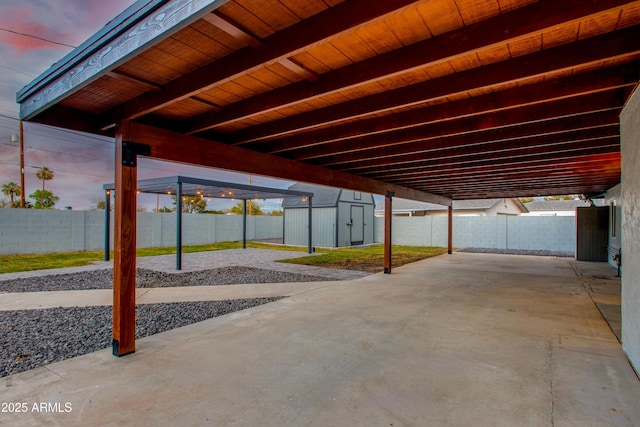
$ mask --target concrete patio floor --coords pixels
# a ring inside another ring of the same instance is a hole
[[[38,425],[243,426],[632,426],[640,424],[640,383],[608,326],[584,286],[589,279],[574,260],[542,257],[454,253],[395,268],[392,275],[377,274],[316,288],[282,300],[141,339],[134,354],[116,359],[108,349],[3,378],[0,402],[26,402],[27,413],[0,413],[0,425]],[[34,405],[44,403],[55,412],[34,412]],[[593,271],[609,268],[604,264],[588,266]]]

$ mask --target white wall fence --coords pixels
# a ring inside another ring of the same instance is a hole
[[[453,246],[457,248],[465,247],[528,250],[543,250],[563,252],[575,252],[575,217],[550,216],[546,217],[506,216],[469,217],[459,216],[453,216]],[[392,224],[392,244],[418,246],[432,246],[447,247],[447,216],[423,216],[421,217],[394,217]],[[384,218],[375,217],[375,242],[382,242],[384,238]]]
[[[103,250],[104,246],[104,211],[69,211],[22,209],[0,209],[0,254],[48,253],[57,252]],[[459,248],[467,247],[509,249],[541,250],[575,252],[575,217],[527,217],[505,216],[483,217],[454,217],[453,230],[453,246]],[[183,245],[191,245],[242,240],[242,217],[232,215],[183,214]],[[393,217],[393,244],[447,247],[447,218],[440,216]],[[176,215],[172,213],[144,213],[138,213],[137,236],[137,247],[174,246],[176,241]],[[249,216],[247,223],[247,239],[283,238],[283,217],[258,216]],[[382,242],[384,234],[384,218],[375,218],[375,242]]]
[[[104,211],[76,211],[21,209],[0,209],[0,254],[50,253],[54,252],[91,251],[104,249]],[[212,243],[224,241],[237,241],[242,239],[242,216],[232,215],[183,214],[182,239],[183,245],[192,245]],[[140,212],[137,217],[137,248],[149,247],[176,246],[176,213],[152,213]],[[260,216],[247,216],[247,240],[283,237],[282,217]],[[111,242],[113,242],[113,214],[111,224]]]

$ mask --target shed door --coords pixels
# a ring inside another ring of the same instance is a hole
[[[358,245],[363,244],[364,240],[364,206],[351,205],[351,223],[350,221],[351,242],[352,245]]]

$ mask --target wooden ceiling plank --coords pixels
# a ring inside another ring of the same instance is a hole
[[[290,152],[287,157],[297,160],[326,159],[320,163],[335,165],[355,160],[359,160],[363,157],[370,158],[376,157],[377,153],[392,151],[399,154],[412,150],[413,146],[406,145],[426,140],[456,135],[467,135],[484,130],[512,126],[514,125],[547,121],[555,118],[566,117],[599,111],[622,108],[624,101],[622,92],[618,90],[558,100],[558,101],[532,105],[453,120],[408,128],[359,138],[319,145]]]
[[[389,115],[383,118],[377,117],[334,127],[270,141],[265,146],[265,141],[259,141],[253,144],[244,144],[248,148],[253,148],[274,154],[324,143],[358,137],[452,119],[470,116],[542,102],[549,102],[567,97],[582,95],[600,91],[636,85],[640,75],[637,64],[629,64],[624,66],[577,75],[570,78],[555,79],[476,97],[472,100],[461,100]]]
[[[157,110],[164,106],[201,92],[220,82],[226,81],[237,75],[267,63],[292,56],[299,50],[353,27],[412,3],[415,0],[389,0],[371,3],[367,0],[350,0],[273,34],[263,40],[263,44],[255,48],[247,47],[189,73],[184,74],[167,84],[162,92],[151,92],[133,99],[114,110],[104,115],[103,127],[107,127],[122,119],[133,119]]]
[[[134,122],[130,122],[124,138],[128,141],[150,145],[152,158],[250,173],[303,182],[312,182],[317,184],[381,194],[391,191],[400,197],[447,205],[451,204],[449,199],[429,193],[340,172],[314,166],[278,157],[191,136],[187,136]]]
[[[256,114],[316,96],[385,78],[411,70],[439,64],[450,69],[445,74],[454,72],[446,63],[451,60],[477,50],[486,48],[506,40],[517,40],[523,36],[530,38],[532,33],[540,32],[568,20],[576,19],[619,4],[618,0],[595,5],[590,2],[581,3],[579,8],[571,1],[571,7],[560,8],[556,1],[545,0],[530,6],[421,42],[341,68],[325,75],[314,84],[297,84],[262,96],[241,101],[238,105],[229,106],[221,113],[197,117],[185,124],[186,133],[193,134],[233,120]]]
[[[454,170],[454,174],[459,173],[463,170],[480,167],[488,167],[493,168],[503,166],[508,166],[517,167],[523,163],[528,164],[538,161],[546,161],[560,158],[567,159],[572,159],[576,157],[581,153],[593,155],[594,154],[614,154],[619,152],[619,146],[613,138],[607,138],[600,141],[594,141],[592,147],[557,150],[553,153],[531,154],[526,156],[514,155],[501,157],[499,161],[497,157],[491,157],[479,159],[456,159],[442,160],[438,163],[430,160],[423,161],[412,168],[396,173],[392,170],[388,172],[372,173],[362,173],[360,175],[378,179],[382,179],[391,181],[404,180],[410,181],[422,177],[432,177],[448,171]]]
[[[531,157],[531,163],[537,162],[535,166],[524,168],[520,166],[528,163],[518,162],[514,159],[509,159],[503,164],[494,164],[480,168],[476,167],[474,171],[468,171],[466,167],[463,172],[452,166],[448,170],[440,169],[432,173],[413,176],[409,179],[385,178],[391,181],[408,184],[420,182],[424,180],[435,184],[456,183],[463,183],[481,176],[489,176],[498,178],[513,174],[527,177],[538,171],[545,174],[547,179],[551,176],[562,175],[564,170],[584,170],[591,174],[597,174],[610,169],[610,165],[603,165],[601,160],[594,160],[592,165],[584,161],[579,163],[567,162],[568,158],[561,153],[552,153],[547,156]],[[578,150],[573,157],[584,156],[589,156],[613,153],[616,151],[608,151],[603,147],[595,147]]]
[[[417,183],[431,179],[439,179],[440,176],[447,176],[451,178],[475,175],[485,173],[490,175],[493,171],[498,174],[505,172],[508,173],[516,171],[516,173],[526,174],[530,172],[539,170],[544,171],[549,175],[549,171],[553,169],[553,171],[567,169],[599,167],[602,163],[602,159],[583,156],[575,156],[569,159],[565,157],[559,158],[549,156],[534,160],[528,161],[527,163],[513,162],[506,162],[499,165],[479,166],[465,168],[461,172],[460,168],[453,166],[440,170],[437,176],[432,173],[417,174],[411,177],[409,181]]]
[[[632,28],[539,52],[533,54],[440,78],[387,92],[353,100],[300,115],[254,127],[234,136],[241,141],[253,141],[311,129],[322,124],[337,123],[348,118],[366,118],[367,115],[391,110],[400,106],[420,105],[426,101],[469,90],[532,78],[549,74],[548,78],[553,78],[553,73],[571,69],[582,64],[601,61],[613,55],[632,56],[640,52],[640,47],[636,40],[640,40],[640,26]],[[268,105],[263,105],[264,109],[269,109]],[[220,113],[224,115],[228,109]]]

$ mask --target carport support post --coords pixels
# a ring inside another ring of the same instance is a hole
[[[388,192],[385,196],[384,228],[384,274],[390,274],[392,269],[392,242],[391,244],[392,236],[392,204],[393,192]]]
[[[451,205],[449,206],[448,207],[448,254],[452,254],[452,230],[453,210],[452,205]]]
[[[176,240],[176,270],[181,270],[182,258],[182,182],[178,181],[177,183],[176,206],[177,213]]]
[[[247,232],[247,200],[243,198],[243,221],[242,226],[243,224],[242,233],[242,248],[246,250]]]
[[[105,226],[104,249],[104,261],[110,261],[110,201],[111,197],[110,194],[110,190],[106,190],[105,195]]]
[[[136,188],[137,170],[136,155],[131,156],[131,149],[127,146],[126,137],[129,123],[125,121],[118,123],[116,131],[115,164],[115,198],[114,245],[113,320],[112,347],[114,356],[121,356],[135,352],[135,297],[136,263],[136,213],[137,197]]]
[[[312,236],[312,213],[313,211],[312,196],[309,196],[308,199],[308,252],[309,254],[313,253]]]

